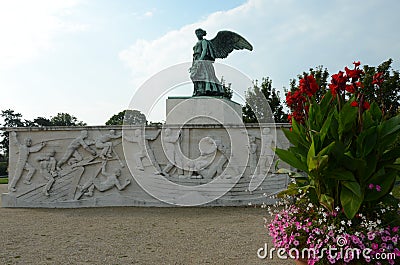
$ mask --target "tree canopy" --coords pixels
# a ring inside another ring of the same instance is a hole
[[[274,122],[280,123],[287,122],[287,114],[284,112],[283,107],[279,93],[275,88],[272,88],[272,80],[268,77],[262,79],[261,86],[258,86],[258,81],[254,82],[253,87],[248,89],[245,95],[246,99],[246,103],[242,110],[243,110],[243,121],[246,123],[271,122],[273,117]],[[269,107],[265,105],[265,99],[267,100]]]
[[[105,124],[108,125],[121,125],[125,124],[126,125],[147,125],[147,120],[145,115],[138,110],[124,110],[112,116]]]

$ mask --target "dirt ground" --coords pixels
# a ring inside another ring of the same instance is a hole
[[[257,250],[267,244],[272,246],[265,227],[263,218],[267,215],[266,210],[259,208],[154,208],[118,207],[112,208],[50,209],[20,209],[0,208],[0,264],[294,264],[294,261],[283,261],[267,259],[262,260],[257,257]],[[0,185],[0,193],[7,192],[6,185]]]

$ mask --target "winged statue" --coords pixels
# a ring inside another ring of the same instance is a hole
[[[193,49],[193,59],[192,66],[189,71],[191,80],[194,84],[194,89],[193,96],[224,96],[224,89],[221,83],[216,76],[214,68],[212,63],[214,62],[216,58],[225,58],[234,50],[239,50],[246,49],[252,52],[253,48],[252,45],[244,38],[235,32],[227,31],[219,31],[213,39],[207,40],[203,38],[206,34],[206,31],[202,29],[196,29],[195,32],[198,40]]]

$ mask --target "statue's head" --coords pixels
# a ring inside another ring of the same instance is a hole
[[[171,130],[168,128],[167,127],[164,131],[165,135],[168,136],[171,134]]]
[[[206,36],[206,31],[200,28],[199,28],[195,30],[195,33],[196,35],[199,39],[205,36]]]
[[[25,144],[28,148],[29,147],[32,145],[32,139],[28,137],[29,138],[25,138]]]
[[[84,139],[88,137],[88,131],[84,130],[82,130],[81,133],[81,137],[84,138]]]
[[[110,129],[109,134],[114,135],[115,135],[115,130],[111,130]]]

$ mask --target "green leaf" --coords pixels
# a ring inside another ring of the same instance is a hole
[[[332,123],[333,112],[329,114],[329,115],[323,124],[321,128],[320,133],[321,142],[323,143],[329,131],[330,127]]]
[[[303,147],[308,149],[308,145],[306,140],[306,136],[284,128],[283,131],[286,137],[289,141],[289,142],[295,146],[299,147]]]
[[[350,131],[356,123],[357,119],[358,108],[352,107],[349,102],[344,105],[342,109],[339,113],[339,126],[338,131],[340,136]]]
[[[275,149],[275,152],[280,158],[282,160],[295,168],[305,172],[308,172],[308,168],[307,165],[300,160],[299,159],[296,155],[291,152],[287,150],[280,149],[276,148],[278,149]]]
[[[341,181],[342,185],[353,192],[353,193],[359,197],[363,197],[362,196],[361,188],[358,182],[354,181]]]
[[[377,140],[377,128],[378,127],[374,126],[360,133],[356,140],[357,144],[357,152],[356,152],[358,157],[365,157],[375,148]]]
[[[318,165],[315,158],[315,146],[314,137],[312,137],[312,140],[311,145],[309,149],[307,157],[307,161],[308,171],[310,171],[316,168],[317,168]]]
[[[387,136],[400,130],[400,115],[397,115],[386,121],[385,121],[381,124],[380,137],[383,138]]]
[[[340,168],[339,169],[333,170],[330,172],[328,172],[326,176],[329,178],[331,178],[340,181],[346,181],[355,182],[356,180],[354,174],[350,171]]]
[[[362,197],[357,194],[355,194],[352,190],[347,188],[348,187],[342,187],[340,195],[340,198],[341,204],[344,210],[344,212],[347,217],[347,218],[352,219],[358,211],[362,203],[363,199]]]
[[[370,113],[373,119],[374,120],[379,122],[382,118],[382,112],[377,103],[375,102],[374,102],[370,105],[370,109],[366,111]]]
[[[332,212],[334,208],[334,199],[328,195],[326,194],[321,194],[320,198],[319,199],[319,200],[321,204],[322,205],[328,210]]]
[[[365,197],[365,201],[374,201],[378,200],[388,194],[392,189],[396,180],[396,178],[398,175],[397,170],[395,170],[391,171],[388,167],[388,170],[383,170],[384,174],[380,173],[383,171],[381,171],[373,176],[369,181],[369,183],[371,183],[375,185],[379,185],[381,187],[381,191],[380,192],[376,191],[376,189],[371,190],[370,191],[368,187],[367,190]]]

